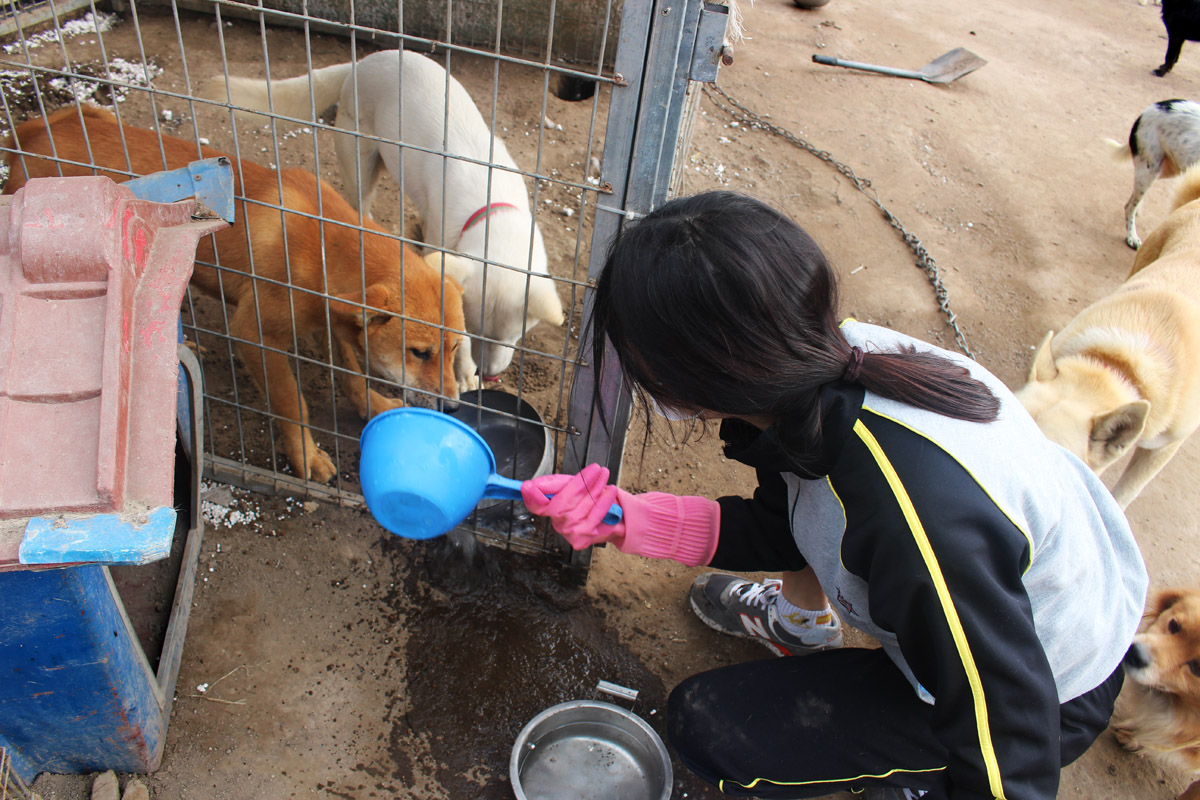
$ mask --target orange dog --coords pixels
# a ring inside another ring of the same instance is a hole
[[[231,309],[229,328],[239,355],[279,421],[285,451],[296,471],[323,483],[337,474],[332,460],[315,443],[307,426],[308,412],[287,355],[295,339],[327,329],[342,368],[344,388],[363,418],[404,404],[368,388],[363,366],[369,353],[369,367],[407,388],[458,397],[453,365],[464,324],[461,287],[451,279],[442,280],[413,248],[371,230],[359,233],[359,216],[329,184],[321,182],[318,207],[318,177],[303,169],[273,170],[233,158],[237,207],[236,224],[215,235],[218,260],[208,239],[201,243],[191,284],[212,295],[222,297]],[[83,108],[87,139],[79,110],[71,107],[53,113],[46,122],[39,118],[22,123],[14,132],[15,145],[27,155],[8,154],[10,177],[4,191],[12,194],[30,178],[58,176],[60,167],[50,157],[142,174],[182,167],[199,158],[225,156],[221,152],[186,141],[125,125],[119,127],[113,114],[95,107]],[[90,175],[93,169],[62,164],[62,175]],[[117,181],[126,180],[128,175],[100,171]],[[325,303],[322,293],[344,300]],[[384,229],[365,219],[367,228]]]
[[[1143,750],[1188,772],[1200,772],[1200,590],[1171,589],[1159,592],[1144,630],[1136,636],[1124,660],[1124,669],[1128,679],[1123,697],[1123,708],[1113,725],[1118,742],[1130,751]],[[1183,797],[1200,797],[1200,791],[1194,785]]]

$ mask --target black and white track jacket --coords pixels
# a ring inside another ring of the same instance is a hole
[[[1124,515],[1103,484],[1072,454],[1047,440],[1005,385],[975,362],[884,328],[850,321],[842,327],[849,342],[868,351],[891,351],[907,345],[934,351],[965,366],[1001,399],[999,418],[986,424],[955,420],[874,395],[855,385],[836,383],[823,390],[822,447],[801,461],[786,456],[773,434],[732,419],[722,424],[727,456],[757,467],[760,484],[752,499],[723,497],[719,545],[711,566],[740,571],[796,570],[810,564],[843,621],[874,636],[915,687],[935,706],[935,732],[951,754],[945,775],[955,797],[1051,800],[1056,794],[1059,771],[1059,706],[1098,686],[1118,667],[1142,616],[1148,581],[1145,566]]]

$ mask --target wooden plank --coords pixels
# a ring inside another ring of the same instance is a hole
[[[189,405],[188,418],[193,422],[185,433],[189,438],[192,455],[189,485],[189,528],[182,558],[172,606],[158,663],[157,680],[164,699],[163,712],[164,728],[169,722],[193,598],[203,539],[203,518],[200,514],[203,428],[202,399],[202,374],[198,358],[182,343],[179,347],[181,369],[186,372],[188,388],[186,398]]]

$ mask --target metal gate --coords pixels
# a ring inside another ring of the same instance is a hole
[[[618,474],[631,401],[617,374],[594,375],[583,331],[595,279],[614,233],[665,200],[690,134],[694,81],[713,81],[726,50],[727,7],[695,0],[527,0],[410,0],[387,4],[358,0],[264,0],[255,4],[222,0],[117,0],[108,11],[91,2],[7,5],[0,20],[2,113],[5,141],[5,161],[20,175],[91,174],[98,165],[119,179],[177,165],[172,158],[227,153],[237,163],[240,227],[202,252],[183,312],[183,332],[200,355],[205,374],[206,474],[222,482],[361,505],[357,471],[358,440],[365,416],[395,402],[442,407],[481,424],[485,417],[512,426],[516,458],[522,454],[522,437],[539,441],[531,456],[565,472],[599,461]],[[468,519],[468,529],[509,549],[560,552],[564,545],[545,526],[506,508]],[[496,384],[483,364],[474,378],[462,367],[428,381],[427,362],[444,357],[422,337],[433,330],[442,348],[461,338],[480,362],[512,345]],[[321,98],[313,72],[349,63],[335,113]],[[510,317],[519,313],[515,338],[490,325],[488,303],[499,306],[509,298]],[[478,119],[472,150],[453,142],[460,118]],[[259,81],[260,101],[227,89],[238,76]],[[463,318],[455,315],[447,274],[466,287]],[[413,289],[430,281],[442,292],[433,303]],[[112,119],[84,115],[89,102],[111,108]],[[558,326],[544,285],[547,281],[563,310]],[[418,70],[435,77],[437,92],[417,85]],[[434,113],[403,98],[423,90]],[[367,120],[391,101],[397,118]],[[537,253],[543,239],[548,256],[543,280]],[[435,145],[421,144],[412,132],[437,134]],[[440,164],[440,184],[419,167]],[[521,224],[509,243],[492,235]],[[357,277],[352,291],[344,291],[347,269]],[[52,120],[46,143],[34,135]],[[570,555],[575,564],[587,565],[587,552]],[[382,175],[373,204],[367,188]],[[391,293],[374,287],[398,279]],[[461,208],[476,208],[463,225]]]

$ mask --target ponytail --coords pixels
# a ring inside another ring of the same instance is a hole
[[[998,417],[1000,402],[988,387],[972,376],[967,369],[942,356],[908,346],[896,352],[864,353],[857,382],[875,394],[945,416],[973,422],[992,422]]]
[[[670,201],[624,230],[611,247],[598,280],[589,324],[596,372],[614,352],[625,380],[663,405],[683,412],[707,410],[725,416],[774,418],[785,447],[800,454],[820,445],[821,389],[834,382],[858,384],[881,396],[958,419],[985,423],[996,419],[1000,401],[966,369],[941,356],[909,347],[895,352],[866,352],[847,343],[839,324],[836,275],[822,251],[806,232],[785,216],[759,201],[729,192],[712,192]]]

